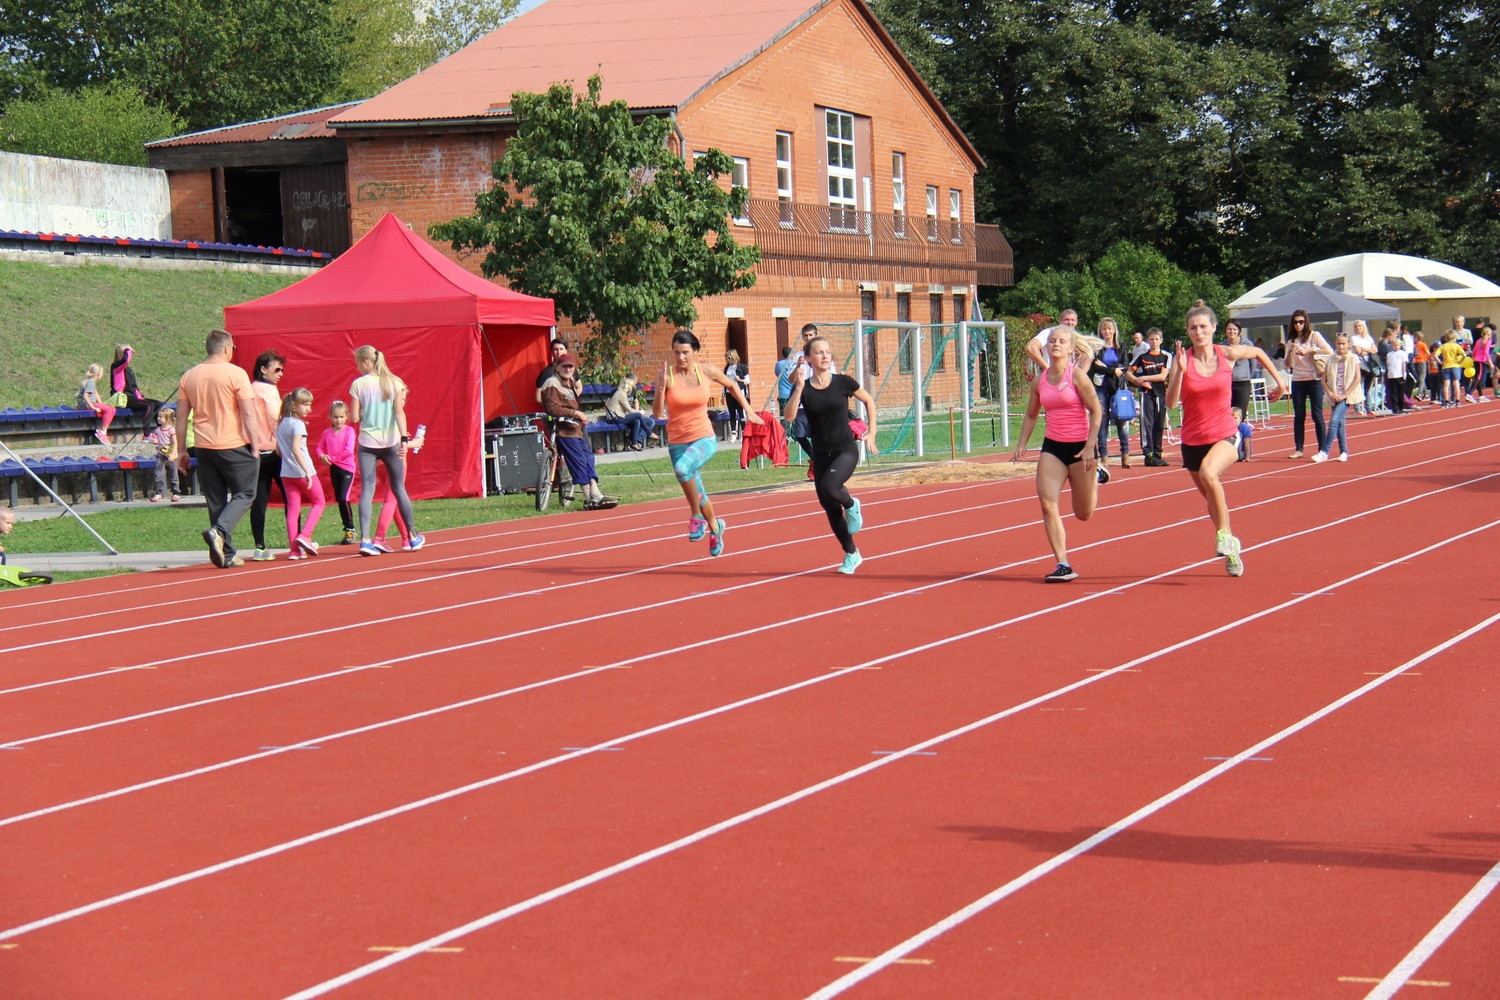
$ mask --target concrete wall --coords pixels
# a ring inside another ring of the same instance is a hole
[[[0,230],[154,239],[172,239],[171,198],[166,172],[160,170],[0,152]]]

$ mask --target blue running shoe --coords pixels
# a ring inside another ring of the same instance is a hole
[[[381,550],[371,541],[366,540],[361,542],[359,549],[360,556],[380,556]]]
[[[413,534],[410,538],[407,546],[403,546],[410,551],[416,551],[422,548],[425,543],[425,536],[418,534]]]
[[[723,536],[727,529],[727,523],[722,519],[717,519],[714,531],[709,533],[709,555],[716,557],[722,554],[724,547]]]
[[[862,513],[860,501],[855,499],[852,506],[845,510],[846,524],[848,530],[851,535],[859,532],[862,527]],[[852,572],[852,569],[847,571]]]
[[[703,539],[707,528],[707,522],[703,517],[695,517],[690,518],[688,534],[687,537],[689,541],[698,541]]]
[[[863,561],[860,553],[856,550],[855,552],[845,554],[843,561],[838,570],[839,574],[852,575]]]

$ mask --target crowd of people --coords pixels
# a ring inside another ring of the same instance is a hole
[[[1349,461],[1349,418],[1490,401],[1496,394],[1493,323],[1467,327],[1462,316],[1429,343],[1400,323],[1390,323],[1377,340],[1362,320],[1328,342],[1303,310],[1293,312],[1273,353],[1230,319],[1218,343],[1216,314],[1200,302],[1185,317],[1186,337],[1169,353],[1160,327],[1134,333],[1128,347],[1114,318],[1101,318],[1095,335],[1079,332],[1077,311],[1069,309],[1025,346],[1036,368],[1013,460],[1022,458],[1044,413],[1046,430],[1036,468],[1036,491],[1055,565],[1046,582],[1074,580],[1059,498],[1067,485],[1075,518],[1088,521],[1095,509],[1113,431],[1121,469],[1130,467],[1132,427],[1145,466],[1162,466],[1167,414],[1180,405],[1182,460],[1215,525],[1215,549],[1232,577],[1244,572],[1239,543],[1232,531],[1221,477],[1233,463],[1252,459],[1251,386],[1264,379],[1268,400],[1291,394],[1293,459]],[[327,429],[312,448],[306,423],[316,403],[305,387],[280,395],[287,360],[273,350],[256,357],[251,376],[232,363],[233,337],[217,329],[206,339],[206,359],[182,377],[176,407],[144,396],[131,369],[133,347],[118,344],[105,394],[103,365],[90,365],[79,385],[78,405],[99,413],[101,443],[120,409],[139,411],[156,425],[144,437],[157,451],[152,501],[180,500],[180,475],[196,457],[211,524],[203,536],[216,566],[243,565],[231,536],[244,514],[250,512],[255,561],[273,560],[264,525],[273,489],[284,499],[290,560],[318,555],[312,535],[329,500],[321,486],[318,462],[328,467],[346,542],[370,557],[395,551],[385,542],[394,521],[406,551],[422,548],[405,482],[405,456],[420,445],[407,430],[407,388],[371,345],[356,350],[349,400],[330,403]],[[657,376],[650,415],[641,410],[634,375],[625,375],[606,404],[606,417],[624,426],[627,447],[640,452],[665,422],[670,460],[689,510],[687,537],[720,556],[727,527],[703,484],[701,469],[718,447],[709,412],[711,389],[722,391],[733,434],[763,420],[750,404],[750,371],[733,349],[721,368],[700,360],[701,345],[692,331],[678,330]],[[861,445],[875,452],[876,405],[868,390],[837,370],[831,345],[808,323],[798,349],[784,348],[775,366],[775,400],[788,432],[808,455],[815,496],[844,555],[838,571],[852,575],[863,559],[852,537],[864,526],[860,502],[847,491]],[[587,431],[577,361],[560,338],[536,381],[538,399],[563,459],[590,509],[615,505],[601,490]],[[377,531],[370,531],[380,468],[386,479]],[[357,472],[360,485],[357,511],[350,498]],[[850,409],[862,403],[867,422]]]
[[[407,387],[387,366],[382,352],[368,345],[355,350],[349,402],[335,401],[329,406],[329,425],[315,450],[310,447],[307,422],[316,404],[312,392],[303,386],[281,396],[278,386],[286,370],[286,360],[274,351],[263,352],[254,362],[254,380],[233,362],[234,338],[225,330],[214,330],[205,341],[205,360],[187,371],[178,386],[178,406],[158,409],[158,426],[152,437],[158,453],[156,499],[160,499],[168,472],[163,466],[175,458],[180,473],[187,474],[195,458],[210,525],[203,533],[212,564],[223,569],[245,565],[234,544],[233,532],[247,512],[251,514],[255,547],[252,562],[275,559],[265,536],[265,518],[273,486],[283,495],[290,560],[317,557],[320,548],[312,537],[327,503],[314,455],[330,468],[344,526],[344,541],[353,545],[355,536],[349,493],[356,467],[361,481],[358,542],[360,555],[375,556],[394,551],[384,542],[392,519],[399,520],[404,550],[420,550],[426,539],[414,531],[414,514],[404,485],[407,452],[421,447],[421,438],[410,436],[406,416]],[[378,464],[386,471],[386,498],[378,535],[370,532]],[[176,479],[172,479],[173,500],[177,499]]]

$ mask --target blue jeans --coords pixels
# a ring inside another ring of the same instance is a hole
[[[1316,380],[1293,380],[1292,385],[1292,399],[1294,414],[1293,430],[1294,450],[1300,452],[1304,450],[1305,426],[1307,411],[1310,405],[1312,418],[1316,435],[1317,451],[1325,451],[1326,429],[1323,412],[1323,401],[1324,395],[1322,383]]]
[[[1334,404],[1328,423],[1325,442],[1330,444],[1336,440],[1340,453],[1347,453],[1346,432],[1346,416],[1349,405],[1346,401],[1341,401]],[[1328,451],[1327,447],[1319,450]]]
[[[633,445],[643,445],[655,428],[654,420],[650,416],[638,411],[629,411],[619,418],[618,422],[625,425],[625,433],[630,439],[629,443]]]

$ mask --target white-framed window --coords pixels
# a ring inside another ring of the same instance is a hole
[[[892,152],[892,182],[893,224],[894,235],[901,239],[906,237],[906,195],[905,172],[905,154],[901,152]]]
[[[749,192],[749,159],[742,157],[732,157],[731,180],[732,186],[742,188]],[[743,225],[749,225],[748,206],[748,201],[746,207],[742,209],[741,214],[733,219],[736,224]]]
[[[958,244],[962,243],[962,191],[954,189],[949,189],[949,206],[950,238],[951,242]]]
[[[937,186],[927,185],[925,189],[925,203],[928,234],[928,239],[935,242],[938,238],[938,208],[939,190]]]
[[[792,133],[778,130],[775,134],[775,144],[777,195],[780,206],[780,219],[782,227],[791,228],[795,227],[795,217],[792,205],[794,198],[794,191],[792,165]]]
[[[828,108],[825,114],[825,131],[827,147],[828,203],[830,210],[830,228],[858,231],[854,115]]]

